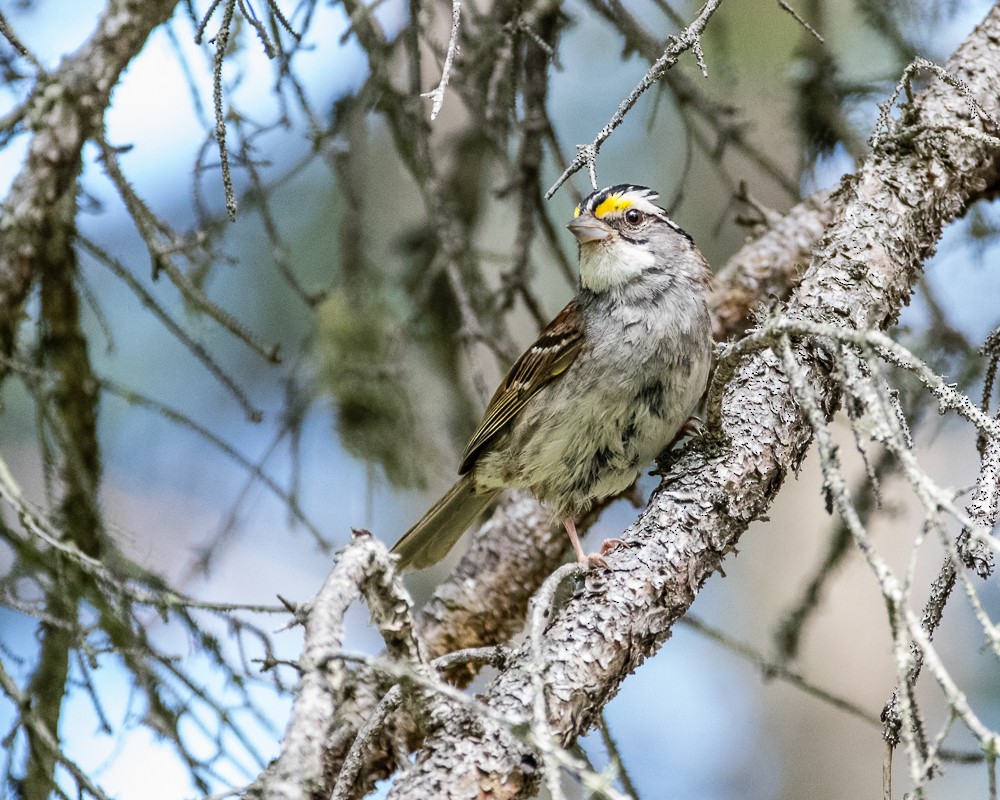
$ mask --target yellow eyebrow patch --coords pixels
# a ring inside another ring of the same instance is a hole
[[[579,205],[577,205],[574,210],[573,217],[575,219],[579,217],[581,213],[581,209]]]
[[[607,214],[622,211],[633,205],[633,201],[617,193],[609,196],[596,206],[594,210],[594,216],[600,219]]]

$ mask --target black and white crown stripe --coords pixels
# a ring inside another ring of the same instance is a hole
[[[654,203],[660,197],[658,192],[645,186],[632,184],[618,184],[595,191],[587,196],[577,208],[575,216],[586,211],[596,216],[633,206],[664,223],[693,243],[692,237],[671,219],[663,208]],[[606,204],[608,210],[598,213],[599,209]]]

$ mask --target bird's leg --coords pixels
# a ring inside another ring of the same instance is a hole
[[[588,565],[588,560],[582,548],[576,528],[574,519],[571,515],[564,519],[564,526],[573,546],[576,556],[578,564],[582,566]]]
[[[607,549],[612,549],[621,540],[608,540],[599,553],[592,554],[588,556],[583,551],[576,528],[575,521],[572,516],[568,516],[563,520],[564,526],[573,546],[576,555],[577,563],[582,567],[590,569],[598,567],[607,568],[608,566],[603,556],[607,551]],[[606,549],[610,543],[611,547]]]

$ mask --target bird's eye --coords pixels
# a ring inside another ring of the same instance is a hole
[[[627,210],[624,215],[625,221],[631,226],[638,226],[643,221],[644,217],[643,213],[637,209],[633,208]]]

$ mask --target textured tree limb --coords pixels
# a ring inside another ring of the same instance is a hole
[[[82,147],[99,130],[112,92],[129,62],[141,51],[150,33],[170,17],[178,0],[110,0],[92,35],[74,54],[65,59],[55,71],[41,78],[33,91],[24,120],[32,135],[25,161],[13,184],[0,213],[0,355],[12,355],[26,297],[39,276],[37,259],[48,243],[51,213],[63,197],[76,194],[76,182],[82,168]],[[0,367],[1,376],[7,367]]]
[[[303,651],[298,665],[301,675],[295,702],[279,756],[250,792],[251,796],[273,798],[277,800],[305,800],[322,791],[328,780],[326,758],[327,736],[333,720],[335,703],[344,695],[344,684],[354,683],[343,663],[337,660],[343,643],[345,615],[350,605],[363,595],[386,642],[388,653],[395,659],[419,671],[424,661],[418,641],[413,636],[409,597],[395,576],[387,550],[367,532],[359,531],[342,551],[319,593],[301,613],[305,629]]]
[[[530,597],[563,559],[567,543],[560,524],[552,524],[544,507],[528,494],[519,492],[510,494],[499,506],[489,521],[474,533],[468,551],[417,616],[418,628],[431,653],[437,655],[457,649],[487,645],[505,641],[521,629]],[[766,232],[736,252],[717,276],[710,301],[715,327],[715,338],[720,341],[743,333],[751,312],[763,302],[785,300],[804,272],[811,253],[835,211],[833,193],[820,191],[793,207]],[[590,515],[579,523],[581,530],[587,530],[596,515]]]
[[[749,325],[751,313],[763,304],[785,300],[792,289],[797,286],[810,262],[813,249],[838,210],[843,197],[831,191],[819,191],[803,200],[774,222],[765,233],[742,247],[716,276],[716,288],[710,299],[715,338],[718,342],[741,334]]]
[[[746,358],[723,393],[722,432],[716,445],[689,449],[667,474],[641,518],[623,535],[628,547],[609,556],[610,570],[588,576],[585,587],[555,616],[540,645],[542,664],[533,663],[528,645],[516,653],[512,664],[485,692],[485,702],[505,715],[529,718],[534,699],[533,672],[543,670],[549,727],[567,745],[593,724],[598,710],[616,693],[624,677],[659,648],[703,584],[753,520],[764,514],[787,474],[800,462],[812,438],[812,428],[791,392],[776,355],[767,351]],[[888,327],[894,320],[945,226],[986,186],[997,179],[997,158],[988,138],[970,136],[964,129],[988,133],[959,90],[934,78],[926,91],[904,109],[902,119],[852,180],[843,185],[833,200],[839,209],[787,309],[789,319],[866,329]],[[487,785],[496,797],[514,796],[534,786],[536,754],[508,733],[457,708],[426,741],[414,766],[399,778],[389,797],[470,797]],[[1000,8],[995,8],[948,62],[946,69],[968,85],[970,93],[992,114],[998,109],[995,88],[1000,72]],[[840,399],[836,383],[827,375],[821,353],[803,348],[798,352],[808,384],[825,413],[831,414]]]
[[[416,615],[415,623],[431,657],[466,648],[504,643],[522,629],[529,602],[542,583],[564,560],[568,542],[560,524],[553,524],[546,509],[526,492],[509,492],[486,523],[472,533],[470,544],[460,561]],[[830,192],[816,193],[795,206],[773,224],[769,230],[740,249],[717,276],[710,305],[716,318],[715,336],[720,341],[743,333],[751,312],[762,302],[785,299],[804,273],[811,252],[833,214],[833,199]],[[351,697],[337,707],[338,723],[328,756],[334,770],[342,762],[361,723],[379,699],[368,693]],[[397,715],[385,726],[383,740],[368,750],[368,775],[381,777],[391,770],[393,757],[388,738],[394,725],[410,726]],[[450,679],[465,686],[478,673],[478,665],[465,661],[448,670]],[[589,529],[604,506],[599,507],[577,523],[581,532]]]

